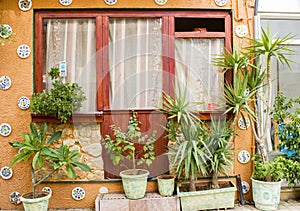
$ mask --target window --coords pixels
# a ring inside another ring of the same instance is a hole
[[[39,10],[36,14],[36,30],[35,91],[47,90],[52,87],[46,72],[53,66],[58,66],[62,62],[66,62],[67,68],[67,74],[66,79],[78,83],[82,86],[88,99],[80,111],[86,112],[99,110],[130,109],[154,109],[160,104],[159,100],[162,94],[162,89],[170,93],[176,80],[186,88],[191,101],[203,103],[197,109],[204,112],[215,108],[211,105],[219,105],[223,90],[220,81],[224,80],[223,76],[212,63],[214,57],[222,52],[225,46],[230,50],[231,36],[231,20],[228,12],[178,11],[161,12],[135,11],[119,11],[111,12],[97,11],[68,13],[64,11],[48,12]],[[230,74],[226,78],[230,81]]]
[[[225,78],[212,63],[214,57],[222,52],[225,47],[231,50],[231,18],[228,11],[145,11],[139,10],[133,11],[109,10],[73,11],[44,11],[35,12],[35,91],[39,92],[50,88],[50,82],[45,71],[66,61],[67,69],[67,75],[66,79],[77,82],[83,87],[88,99],[81,112],[99,111],[104,112],[100,129],[103,137],[107,134],[111,134],[110,125],[114,124],[126,129],[130,111],[134,109],[138,114],[139,119],[142,123],[141,132],[150,135],[154,129],[158,135],[155,145],[155,159],[149,169],[153,177],[168,172],[169,168],[168,159],[165,152],[168,142],[165,137],[165,132],[161,126],[166,123],[166,117],[160,113],[153,110],[161,103],[162,90],[173,95],[175,81],[179,82],[180,87],[186,89],[190,101],[204,103],[196,108],[202,112],[201,118],[206,119],[210,118],[210,113],[215,111],[221,102],[218,98],[224,93],[220,81],[225,80],[231,81],[231,73],[227,71]],[[115,178],[123,167],[113,165],[107,152],[102,147],[102,155],[105,172],[105,178]]]

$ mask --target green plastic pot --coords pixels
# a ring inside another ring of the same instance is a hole
[[[162,175],[157,177],[158,190],[160,195],[165,196],[172,196],[174,191],[175,180],[174,176],[170,175]]]
[[[134,169],[136,170],[131,169],[129,170],[125,170],[120,172],[120,175],[122,179],[123,188],[125,193],[125,196],[129,199],[139,199],[144,197],[146,192],[147,184],[147,178],[149,174],[149,172],[148,170],[140,169]]]
[[[51,199],[52,194],[47,192],[43,192],[41,193],[42,197],[35,198],[33,199],[29,197],[33,193],[24,194],[20,199],[23,204],[24,210],[27,211],[47,211],[48,209],[48,205],[50,197]]]

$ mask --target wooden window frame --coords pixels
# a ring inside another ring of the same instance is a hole
[[[96,48],[97,56],[96,61],[97,95],[97,110],[101,112],[103,111],[110,112],[109,105],[109,72],[108,49],[104,47],[108,45],[108,19],[111,17],[121,17],[125,18],[130,17],[137,18],[142,17],[149,18],[162,17],[162,32],[163,38],[162,43],[164,43],[162,47],[163,54],[162,63],[163,90],[172,95],[171,87],[174,83],[175,73],[175,47],[174,43],[176,37],[188,37],[211,38],[224,38],[225,49],[231,49],[232,39],[232,19],[229,11],[221,10],[215,11],[193,10],[183,10],[185,11],[174,10],[92,10],[35,10],[35,19],[34,44],[35,42],[34,53],[35,57],[34,62],[34,92],[42,92],[43,60],[43,51],[44,47],[43,38],[43,19],[68,18],[95,18],[96,24]],[[212,18],[224,19],[224,32],[175,32],[175,18],[188,18]],[[210,119],[210,113],[223,113],[223,111],[206,111],[201,113],[200,118],[204,120]],[[225,80],[232,83],[232,75],[231,71],[227,71],[225,75]],[[86,114],[87,119],[89,119],[89,115],[94,118],[95,114]],[[101,115],[97,114],[97,121],[101,121]],[[39,121],[43,117],[39,117]],[[84,113],[79,116],[84,116]]]

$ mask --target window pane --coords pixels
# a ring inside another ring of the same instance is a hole
[[[300,25],[300,20],[284,19],[281,20],[277,19],[262,19],[261,22],[261,27],[263,27],[266,31],[269,25],[272,34],[278,33],[276,34],[280,37],[281,37],[285,36],[290,33],[298,36],[295,38],[299,39],[300,31],[300,27],[296,27]]]
[[[162,86],[162,41],[161,18],[109,18],[109,54],[110,76],[110,109],[125,109],[148,108],[155,108],[160,102]]]
[[[175,39],[176,50],[175,54],[176,76],[176,82],[180,82],[182,92],[186,89],[187,96],[191,103],[201,103],[194,108],[201,111],[208,110],[219,107],[222,102],[220,98],[223,94],[223,88],[222,83],[224,79],[223,74],[219,72],[219,68],[213,65],[213,60],[216,56],[221,54],[224,48],[224,39],[218,39],[180,38]]]
[[[288,56],[288,58],[295,62],[291,62],[291,69],[289,69],[286,65],[278,64],[279,69],[278,72],[279,76],[278,85],[278,89],[283,91],[285,95],[289,98],[297,98],[300,94],[300,85],[299,81],[300,77],[300,65],[298,62],[300,59],[300,46],[290,46],[294,51],[295,49],[295,55],[291,56]]]
[[[83,87],[87,99],[84,103],[80,111],[96,111],[96,44],[95,21],[94,19],[44,19],[44,41],[46,48],[44,56],[44,63],[43,86],[45,90],[49,90],[51,87],[51,78],[47,76],[47,73],[51,67],[59,66],[59,62],[64,61],[67,65],[67,74],[66,79],[72,82],[76,82]]]

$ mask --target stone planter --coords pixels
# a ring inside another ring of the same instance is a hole
[[[174,176],[170,175],[162,175],[157,177],[158,190],[160,194],[160,195],[165,196],[172,196],[174,191],[175,180]]]
[[[51,199],[52,194],[47,192],[41,192],[39,197],[33,199],[29,197],[32,193],[25,194],[19,199],[22,201],[23,205],[25,211],[47,211],[48,209],[48,205],[50,197]]]
[[[252,182],[252,186],[253,200],[255,203],[255,207],[261,210],[277,210],[280,199],[281,185],[281,181],[277,182],[267,182],[256,180],[252,178],[251,177]]]
[[[177,187],[177,193],[180,198],[180,200],[181,206],[183,211],[209,210],[212,209],[222,209],[233,208],[234,206],[234,199],[236,188],[236,186],[230,181],[220,181],[219,184],[226,183],[230,183],[230,187],[223,188],[217,189],[203,190],[192,192],[182,192],[178,186]],[[204,181],[203,184],[208,184],[208,182],[204,183]],[[198,183],[202,183],[203,182],[198,182]]]
[[[149,174],[149,172],[148,170],[140,169],[134,169],[136,170],[131,169],[129,170],[125,170],[120,172],[120,175],[122,179],[123,188],[126,196],[129,199],[138,199],[143,198],[146,192],[147,182],[147,178]]]

